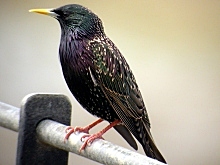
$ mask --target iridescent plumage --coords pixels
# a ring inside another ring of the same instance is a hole
[[[70,90],[78,102],[89,112],[94,115],[111,123],[119,119],[122,124],[114,127],[128,142],[133,148],[137,149],[137,145],[131,134],[139,141],[147,155],[160,161],[165,162],[163,156],[161,155],[154,142],[150,130],[150,123],[144,103],[133,74],[125,59],[114,44],[105,34],[101,20],[92,12],[83,6],[72,4],[51,10],[52,13],[55,13],[55,17],[59,22],[61,26],[61,36],[59,52],[60,56],[60,60],[65,80]]]

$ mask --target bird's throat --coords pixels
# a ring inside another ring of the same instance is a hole
[[[85,68],[89,68],[92,65],[93,57],[91,57],[91,52],[89,52],[88,48],[89,44],[88,40],[80,36],[77,32],[78,31],[71,31],[63,33],[62,32],[60,43],[59,52],[61,64],[68,64],[68,66],[72,67],[72,69],[76,72],[82,72]]]

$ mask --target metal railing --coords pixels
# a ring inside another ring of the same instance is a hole
[[[0,102],[0,126],[18,132],[18,138],[16,164],[18,165],[31,164],[39,164],[44,165],[49,164],[58,165],[67,165],[68,161],[68,152],[71,152],[103,164],[114,165],[120,164],[121,165],[165,165],[158,161],[116,145],[101,139],[95,140],[93,143],[80,153],[79,150],[82,144],[81,138],[84,133],[74,133],[69,137],[68,141],[64,141],[65,134],[65,130],[70,123],[71,111],[71,104],[66,96],[55,94],[32,94],[27,96],[26,96],[22,102],[21,109],[12,106],[4,103]]]

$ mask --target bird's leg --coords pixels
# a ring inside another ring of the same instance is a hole
[[[103,121],[103,119],[99,119],[89,125],[84,127],[77,127],[79,126],[73,127],[71,126],[67,127],[65,131],[67,132],[66,137],[65,135],[65,140],[68,140],[69,136],[73,133],[77,131],[82,132],[89,133],[89,130],[95,126]]]
[[[103,140],[102,136],[104,133],[108,131],[108,130],[121,122],[121,120],[115,120],[115,121],[111,123],[106,127],[102,130],[101,131],[91,135],[87,134],[88,135],[83,135],[81,138],[81,140],[84,138],[88,137],[84,142],[80,149],[80,152],[85,149],[86,146],[91,144],[94,140],[98,138],[102,138]]]

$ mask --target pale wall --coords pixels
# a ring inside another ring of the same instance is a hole
[[[8,0],[0,2],[0,88],[0,100],[18,107],[24,95],[34,92],[49,92],[62,93],[69,96],[73,105],[72,125],[86,125],[95,119],[78,105],[68,90],[61,73],[58,57],[58,49],[60,34],[59,24],[52,18],[27,12],[32,8],[51,8],[70,3],[79,3],[91,9],[103,20],[107,35],[112,39],[127,59],[134,73],[147,106],[152,126],[152,133],[159,148],[170,165],[202,165],[208,164],[217,165],[220,161],[220,149],[220,73],[220,0],[182,1],[157,1],[153,0],[145,1],[93,1],[89,0],[79,1],[61,1],[55,0],[41,1],[31,0],[27,1],[23,0],[17,1]],[[15,163],[17,133],[0,128],[0,165],[11,165]],[[103,137],[107,140],[131,149],[118,134],[113,129]],[[71,164],[97,164],[71,154],[70,158]],[[95,128],[92,132],[98,131],[108,123],[104,123],[101,127]]]

